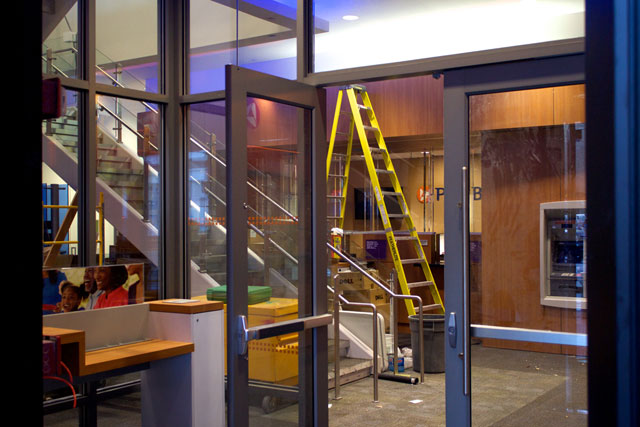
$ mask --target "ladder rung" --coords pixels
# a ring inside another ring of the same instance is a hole
[[[334,199],[341,199],[344,197],[341,195],[330,195],[328,196],[327,197],[327,198]]]
[[[329,177],[336,178],[346,178],[346,175],[334,174],[328,174]]]
[[[419,281],[421,282],[417,282],[407,283],[408,288],[410,289],[423,287],[432,286],[434,282],[430,281]]]
[[[370,126],[365,126],[367,125],[363,126],[363,129],[367,131],[378,132],[380,132],[381,131],[377,128]]]
[[[383,148],[369,147],[369,152],[372,154],[387,154],[387,151],[382,149]]]
[[[347,154],[341,153],[332,153],[332,156],[335,157],[347,157]]]
[[[388,214],[388,217],[391,218],[405,218],[409,217],[409,215],[403,214]]]
[[[432,304],[424,306],[423,307],[423,311],[431,310],[436,309],[440,309],[442,308],[440,304]],[[414,309],[415,309],[417,313],[419,309],[419,306],[415,306]]]
[[[403,193],[392,191],[382,191],[382,194],[385,195],[401,196],[402,194]]]
[[[405,241],[414,240],[418,240],[416,237],[412,236],[395,236],[395,240],[398,241]]]
[[[382,169],[375,169],[375,172],[379,174],[393,174],[393,172],[392,170]]]
[[[372,108],[370,107],[366,107],[368,106],[357,104],[359,105],[357,105],[359,109],[363,110],[372,111]]]
[[[343,132],[337,131],[336,134],[340,135],[344,135],[348,136],[350,134],[347,132]]]
[[[404,264],[424,263],[426,263],[426,260],[424,259],[418,258],[416,259],[407,259],[401,260],[401,263]]]

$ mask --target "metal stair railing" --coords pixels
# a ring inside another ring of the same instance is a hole
[[[403,300],[410,300],[418,302],[419,330],[419,348],[423,349],[424,343],[423,329],[424,309],[422,299],[416,295],[412,295],[398,294],[393,291],[376,278],[369,273],[347,254],[336,248],[328,241],[326,244],[328,248],[351,266],[370,280],[377,286],[388,294],[391,298]],[[394,371],[397,375],[397,353],[395,349],[397,349],[397,318],[394,318]],[[420,357],[420,383],[424,383],[424,358]]]
[[[336,274],[333,278],[334,284],[334,289],[327,284],[327,289],[334,294],[333,303],[334,346],[334,377],[335,381],[334,396],[334,400],[340,400],[340,371],[339,344],[334,344],[339,342],[339,324],[340,301],[345,305],[365,307],[372,309],[373,329],[373,346],[372,350],[373,356],[373,373],[374,377],[373,388],[373,402],[378,402],[378,328],[377,307],[373,303],[352,302],[345,298],[342,294],[339,288],[337,279],[340,275]]]

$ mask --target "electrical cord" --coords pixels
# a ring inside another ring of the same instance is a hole
[[[73,395],[73,408],[76,408],[77,400],[75,389],[71,383],[63,378],[51,376],[43,376],[43,379],[47,379],[60,381],[65,383],[66,385],[70,387]]]

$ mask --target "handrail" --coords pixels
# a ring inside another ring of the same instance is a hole
[[[265,235],[262,231],[249,221],[246,221],[250,229],[251,229],[263,238],[268,240],[275,248],[281,252],[284,256],[297,265],[299,262],[294,256],[290,254],[283,248],[273,240]],[[224,206],[226,206],[226,202],[209,189],[202,183],[192,176],[189,178],[198,184],[209,194],[213,197],[220,203]]]
[[[298,222],[298,218],[277,202],[270,197],[249,181],[246,181],[250,188],[251,188],[277,208],[287,216],[296,222]],[[193,144],[197,146],[202,150],[210,157],[219,163],[226,168],[226,163],[216,155],[210,152],[207,148],[203,146],[201,142],[194,138],[195,137],[190,136],[190,140]]]
[[[378,354],[377,307],[371,303],[351,302],[342,295],[339,289],[336,291],[327,284],[327,289],[334,294],[334,305],[333,311],[334,325],[334,378],[335,382],[334,395],[334,400],[341,400],[340,391],[340,370],[339,347],[339,301],[346,305],[372,308],[373,330],[373,342],[372,340],[374,387],[374,402],[378,402]],[[337,280],[338,274],[333,276],[334,286],[337,290]],[[337,291],[337,298],[335,297]]]
[[[137,130],[135,130],[129,125],[121,118],[115,113],[113,112],[107,107],[98,101],[97,103],[99,106],[101,110],[105,111],[110,115],[116,120],[123,125],[133,133],[137,136],[142,139],[144,139],[144,136],[140,134]],[[158,151],[159,149],[158,147],[149,141],[149,143],[154,149]]]

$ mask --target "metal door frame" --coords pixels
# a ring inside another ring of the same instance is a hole
[[[457,69],[445,72],[444,87],[444,117],[445,179],[446,192],[445,203],[445,246],[447,254],[445,268],[445,291],[447,334],[451,331],[453,336],[445,338],[446,391],[446,414],[447,426],[471,426],[470,341],[471,336],[546,342],[576,343],[584,338],[578,334],[569,334],[508,328],[488,328],[469,324],[469,298],[468,275],[468,237],[464,223],[468,221],[468,193],[463,191],[469,184],[462,168],[469,168],[469,96],[487,93],[536,88],[565,84],[584,83],[584,54]],[[451,330],[453,318],[457,327]],[[455,348],[449,345],[450,338],[455,344]]]
[[[227,417],[229,426],[247,426],[249,422],[248,407],[248,360],[240,355],[237,343],[240,336],[247,336],[247,331],[242,327],[241,318],[248,315],[247,306],[248,295],[246,286],[232,286],[236,283],[243,284],[247,282],[247,210],[244,206],[247,196],[247,97],[256,97],[303,108],[307,113],[301,115],[301,129],[310,143],[311,171],[304,171],[308,185],[302,193],[307,195],[307,209],[301,208],[299,212],[301,222],[311,229],[310,253],[304,254],[311,263],[311,270],[303,276],[310,278],[312,283],[300,288],[299,313],[301,320],[298,324],[299,330],[299,421],[300,425],[328,426],[327,328],[324,316],[327,312],[326,263],[326,186],[324,177],[325,159],[324,90],[298,82],[284,79],[228,64],[225,68],[226,83],[225,87],[226,111],[227,161],[226,175],[227,183],[227,271],[228,275],[227,328]],[[268,333],[265,327],[260,327],[262,334]],[[275,324],[273,328],[279,328],[281,324]],[[311,320],[305,325],[304,318]]]

